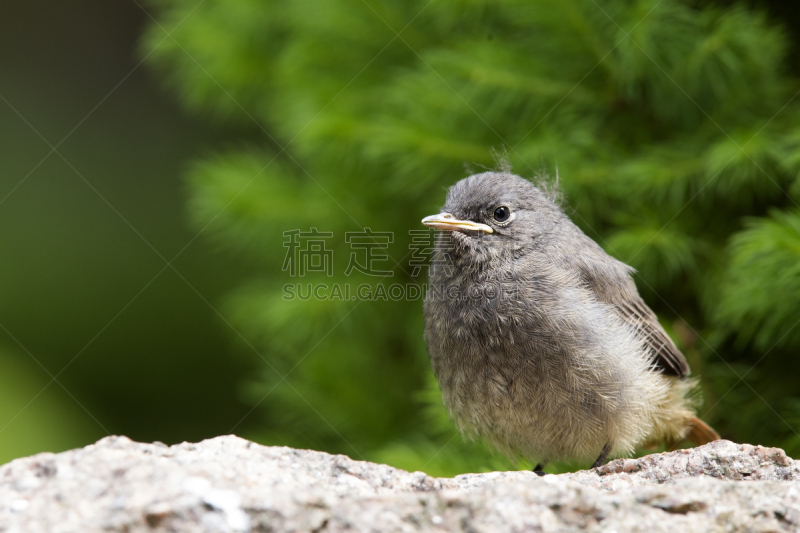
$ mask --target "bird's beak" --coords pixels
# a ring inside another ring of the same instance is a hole
[[[462,220],[458,219],[449,213],[440,213],[440,214],[429,216],[422,219],[422,224],[439,230],[462,231],[475,231],[487,233],[493,233],[493,228],[488,225],[468,220]]]

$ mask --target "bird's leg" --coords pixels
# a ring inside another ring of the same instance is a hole
[[[604,447],[599,456],[593,464],[592,468],[597,468],[603,465],[606,461],[611,450],[611,446],[608,442]]]
[[[534,465],[533,472],[539,476],[543,476],[546,474],[543,470],[545,463],[537,463],[535,467]]]

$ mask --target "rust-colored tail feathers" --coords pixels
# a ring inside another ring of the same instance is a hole
[[[685,439],[687,441],[691,443],[695,446],[703,445],[720,439],[719,434],[711,427],[697,417],[692,417],[689,422],[690,429]]]

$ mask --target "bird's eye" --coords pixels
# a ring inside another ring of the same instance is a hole
[[[495,209],[493,216],[494,220],[501,223],[507,221],[511,215],[511,211],[508,207],[504,206],[500,206]]]

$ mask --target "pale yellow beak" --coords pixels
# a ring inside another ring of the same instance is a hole
[[[493,228],[488,225],[468,220],[460,220],[449,213],[440,213],[440,214],[429,216],[422,219],[422,224],[439,230],[462,231],[475,231],[489,233],[493,233]]]

